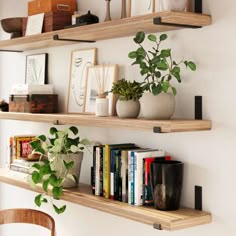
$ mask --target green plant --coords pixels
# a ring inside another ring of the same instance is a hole
[[[170,48],[164,49],[160,49],[160,46],[163,41],[167,39],[167,35],[165,34],[160,35],[159,40],[154,34],[150,34],[147,36],[148,40],[154,43],[154,45],[151,50],[146,50],[142,44],[145,39],[145,32],[138,32],[133,40],[138,46],[137,50],[131,51],[128,55],[128,57],[135,60],[132,65],[138,64],[140,68],[140,74],[145,77],[143,84],[143,89],[153,93],[154,96],[162,92],[167,92],[171,88],[174,95],[176,95],[176,88],[172,86],[170,82],[173,77],[180,83],[181,81],[181,70],[180,66],[184,65],[188,68],[195,72],[196,68],[195,63],[191,61],[181,60],[180,62],[176,62],[172,57],[172,53]]]
[[[33,149],[33,153],[41,155],[40,162],[33,165],[34,170],[31,178],[34,184],[39,184],[40,182],[45,193],[39,194],[35,197],[35,204],[40,207],[42,203],[48,203],[47,197],[48,195],[55,211],[59,214],[64,212],[66,208],[66,204],[61,207],[57,207],[53,200],[59,200],[63,193],[63,183],[66,178],[70,178],[77,182],[76,176],[72,176],[68,171],[74,166],[74,161],[67,162],[63,160],[65,171],[61,172],[52,169],[52,163],[57,159],[48,160],[48,154],[58,155],[59,154],[77,153],[85,148],[83,146],[89,142],[85,139],[81,140],[78,134],[78,127],[72,126],[63,130],[58,130],[54,127],[51,127],[49,131],[52,137],[48,138],[44,135],[37,136],[35,140],[30,143]]]
[[[111,91],[113,93],[119,96],[119,99],[122,100],[126,101],[129,100],[137,100],[142,96],[143,92],[143,90],[141,84],[135,81],[131,82],[124,79],[120,80],[119,80],[113,84]]]

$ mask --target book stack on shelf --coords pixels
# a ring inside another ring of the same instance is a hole
[[[16,136],[11,136],[9,139],[9,159],[8,164],[9,162],[9,168],[12,173],[17,174],[14,172],[17,172],[25,174],[31,174],[31,168],[33,164],[37,162],[38,157],[36,159],[31,156],[30,156],[32,152],[32,148],[30,144],[31,141],[35,139],[35,135],[14,135]]]
[[[132,205],[153,205],[150,182],[150,165],[155,159],[170,160],[170,156],[166,156],[165,151],[156,149],[144,148],[140,148],[132,143],[125,143],[123,144],[107,144],[94,146],[93,155],[93,165],[91,169],[91,182],[93,194],[115,200],[128,203]]]

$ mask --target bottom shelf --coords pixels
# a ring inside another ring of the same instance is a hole
[[[98,210],[108,213],[126,218],[142,223],[154,226],[156,228],[160,229],[169,230],[169,231],[187,228],[203,224],[211,223],[211,214],[207,212],[186,208],[182,208],[176,211],[159,211],[151,207],[133,206],[120,202],[108,199],[102,197],[94,196],[91,192],[91,188],[89,185],[81,184],[80,183],[79,188],[72,188],[68,190],[64,191],[62,199],[67,201]],[[42,188],[38,186],[35,188],[33,188],[22,178],[17,177],[8,170],[4,169],[0,169],[0,182],[6,183],[12,185],[19,187],[37,192],[42,192]]]

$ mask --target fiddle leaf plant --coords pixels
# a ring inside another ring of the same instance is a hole
[[[31,178],[34,184],[42,184],[42,186],[44,193],[40,194],[36,196],[34,201],[36,205],[40,207],[44,203],[48,203],[48,196],[55,211],[59,214],[63,213],[66,209],[66,205],[59,207],[55,204],[54,205],[54,200],[60,200],[63,193],[63,183],[66,178],[70,178],[77,182],[76,176],[70,174],[69,171],[74,165],[74,161],[67,162],[63,159],[64,167],[65,171],[57,171],[52,168],[52,164],[56,161],[56,158],[52,158],[51,160],[48,160],[48,154],[55,156],[61,154],[77,153],[83,150],[85,145],[89,143],[87,139],[80,140],[78,128],[74,126],[68,128],[63,130],[58,130],[54,127],[51,127],[49,131],[52,137],[50,139],[44,135],[40,135],[36,137],[36,140],[32,141],[30,144],[33,150],[32,154],[40,154],[40,162],[33,165],[33,170]]]
[[[174,60],[172,56],[172,52],[170,48],[161,49],[161,43],[168,38],[167,34],[161,34],[158,39],[155,34],[148,34],[147,38],[154,46],[150,49],[145,49],[143,45],[145,40],[146,36],[144,32],[138,32],[134,38],[134,42],[139,46],[135,51],[131,51],[127,56],[135,61],[131,65],[139,65],[140,70],[140,74],[145,77],[142,85],[144,90],[144,91],[148,91],[153,93],[153,95],[157,95],[162,92],[167,92],[171,88],[174,95],[177,93],[176,89],[171,83],[171,81],[174,77],[180,84],[182,80],[181,75],[181,66],[183,65],[187,68],[191,69],[192,71],[196,71],[196,64],[192,61],[182,60],[178,62]]]

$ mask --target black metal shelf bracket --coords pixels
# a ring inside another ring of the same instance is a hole
[[[161,17],[157,17],[153,19],[153,23],[157,25],[161,25],[172,26],[176,27],[189,28],[194,28],[192,29],[197,28],[202,28],[202,26],[192,25],[181,24],[173,23],[162,22],[162,18]]]
[[[156,133],[162,133],[161,128],[162,127],[153,127],[153,132]]]
[[[20,53],[24,51],[14,50],[6,50],[0,49],[0,52],[13,52]]]
[[[153,228],[158,230],[162,230],[161,226],[162,225],[158,223],[154,223],[153,226]]]
[[[60,125],[59,120],[56,120],[52,122],[54,126],[55,125]]]
[[[63,41],[78,42],[90,43],[94,43],[97,41],[89,40],[81,40],[73,39],[59,38],[59,35],[53,35],[53,40],[59,41]]]
[[[195,194],[195,209],[198,210],[202,211],[202,186],[195,186],[195,192],[194,190]]]

